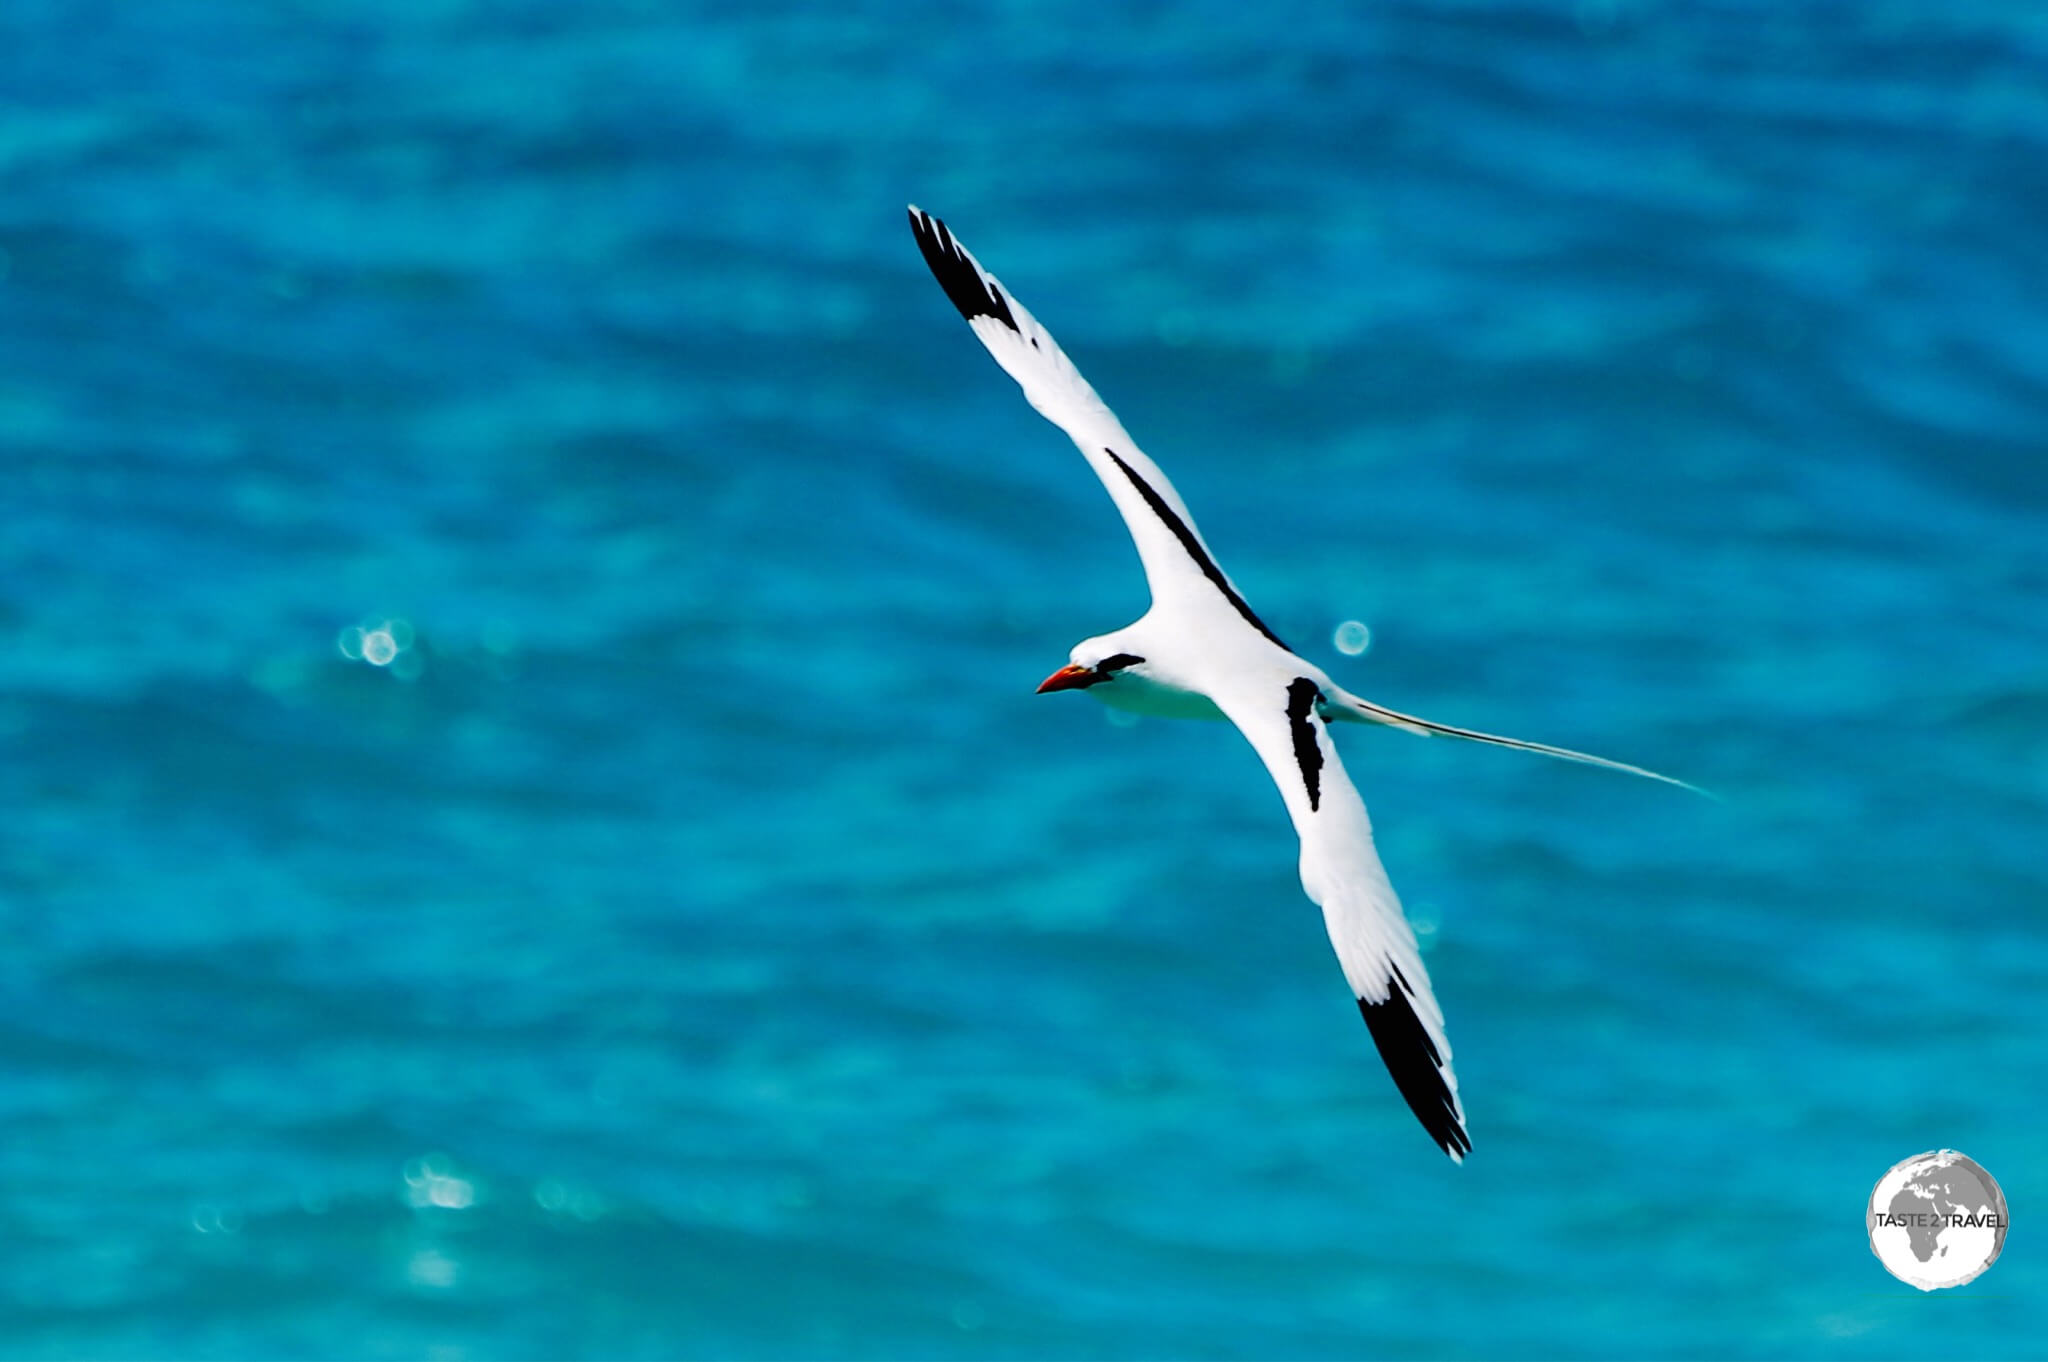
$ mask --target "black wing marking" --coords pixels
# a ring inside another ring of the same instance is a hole
[[[1473,1148],[1458,1114],[1456,1100],[1442,1073],[1442,1058],[1409,1001],[1410,989],[1396,966],[1387,1001],[1375,1003],[1359,998],[1359,1007],[1380,1054],[1405,1101],[1439,1148],[1458,1161]]]
[[[1286,713],[1289,720],[1294,752],[1307,792],[1311,811],[1318,811],[1320,796],[1320,775],[1323,764],[1317,730],[1316,707],[1321,698],[1321,690],[1315,682],[1307,678],[1298,678],[1288,685],[1288,702]]]
[[[1170,596],[1201,595],[1181,570],[1180,552],[1192,559],[1199,572],[1256,632],[1283,651],[1287,646],[1254,614],[1208,554],[1164,474],[1139,452],[1113,413],[1023,305],[1007,297],[993,275],[983,269],[943,221],[910,204],[907,216],[923,257],[937,281],[998,364],[1017,381],[1031,405],[1074,439],[1109,491],[1134,538],[1156,601],[1163,586]],[[984,318],[1000,325],[980,326]]]
[[[1218,589],[1239,615],[1269,641],[1285,650],[1287,646],[1266,627],[1232,586],[1189,527],[1142,477],[1112,449],[1104,446],[1104,453],[1132,484],[1146,504],[1186,550],[1204,576]]]
[[[984,316],[994,317],[1014,332],[1022,333],[1007,301],[992,280],[986,281],[961,250],[943,222],[922,211],[912,210],[908,216],[924,260],[950,300],[968,321]]]

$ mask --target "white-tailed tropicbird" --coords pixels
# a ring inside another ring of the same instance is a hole
[[[1108,491],[1134,539],[1152,596],[1152,606],[1136,624],[1076,644],[1067,664],[1040,684],[1039,693],[1083,688],[1112,707],[1152,716],[1230,719],[1251,743],[1279,788],[1301,842],[1300,875],[1307,896],[1320,907],[1344,974],[1396,1087],[1433,1140],[1457,1163],[1471,1148],[1442,1018],[1412,932],[1374,847],[1369,816],[1331,741],[1327,726],[1333,720],[1376,722],[1418,734],[1458,737],[1615,769],[1690,788],[1686,783],[1642,768],[1570,750],[1443,725],[1377,706],[1348,692],[1277,639],[1219,567],[1171,483],[1137,445],[1045,329],[973,257],[940,220],[912,206],[908,216],[924,259],[956,308],[1034,408],[1072,438]]]

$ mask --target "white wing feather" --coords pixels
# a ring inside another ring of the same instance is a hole
[[[1368,811],[1343,765],[1316,706],[1317,684],[1304,676],[1290,684],[1282,678],[1254,685],[1234,684],[1211,697],[1253,745],[1281,792],[1301,842],[1300,875],[1307,897],[1321,907],[1335,952],[1382,1056],[1410,1108],[1443,1150],[1458,1163],[1471,1147],[1441,1012],[1411,929],[1375,849]]]
[[[1158,466],[1143,452],[1043,326],[956,239],[943,222],[911,205],[910,222],[929,268],[997,363],[1019,384],[1031,406],[1072,438],[1108,491],[1132,535],[1155,603],[1207,614],[1225,604],[1216,588],[1226,584],[1180,496]],[[1195,547],[1218,577],[1207,581]]]

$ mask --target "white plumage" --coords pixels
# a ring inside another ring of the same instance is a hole
[[[1337,686],[1322,670],[1294,654],[1260,621],[1211,554],[1169,479],[1140,449],[1045,329],[964,248],[941,221],[911,206],[909,219],[925,261],[971,328],[1036,409],[1071,437],[1113,498],[1136,544],[1153,600],[1144,617],[1126,628],[1082,642],[1040,690],[1085,689],[1115,707],[1166,717],[1227,718],[1247,737],[1278,786],[1301,842],[1300,873],[1307,896],[1321,907],[1340,965],[1398,1089],[1430,1135],[1455,1162],[1471,1149],[1442,1015],[1411,930],[1374,848],[1370,818],[1335,749],[1327,724],[1337,719],[1383,723],[1411,732],[1459,737],[1607,767],[1683,786],[1658,773],[1574,751],[1442,725],[1371,704]]]

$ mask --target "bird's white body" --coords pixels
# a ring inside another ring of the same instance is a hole
[[[1397,1086],[1430,1135],[1454,1161],[1471,1148],[1442,1017],[1413,935],[1374,848],[1370,819],[1336,752],[1327,726],[1333,720],[1378,722],[1416,733],[1450,735],[1614,768],[1668,782],[1670,778],[1586,754],[1434,723],[1372,704],[1336,686],[1322,670],[1293,653],[1260,621],[1212,556],[1170,481],[1140,449],[1042,326],[960,245],[943,223],[912,206],[909,218],[923,255],[942,287],[999,364],[1020,384],[1029,403],[1072,438],[1113,498],[1135,541],[1153,598],[1152,608],[1135,624],[1075,645],[1069,664],[1040,689],[1086,688],[1112,707],[1156,717],[1231,719],[1251,743],[1277,784],[1301,841],[1300,874],[1307,897],[1320,906],[1345,977]]]
[[[1126,676],[1113,686],[1097,687],[1094,698],[1113,709],[1149,718],[1205,720],[1224,720],[1227,716],[1206,693],[1140,676]]]
[[[1089,668],[1104,658],[1124,654],[1140,656],[1148,660],[1118,669],[1116,684],[1090,686],[1091,696],[1113,708],[1142,716],[1160,718],[1219,720],[1226,717],[1211,697],[1211,688],[1198,659],[1181,656],[1185,652],[1168,624],[1154,623],[1149,615],[1128,628],[1077,644],[1070,655],[1072,665]]]

